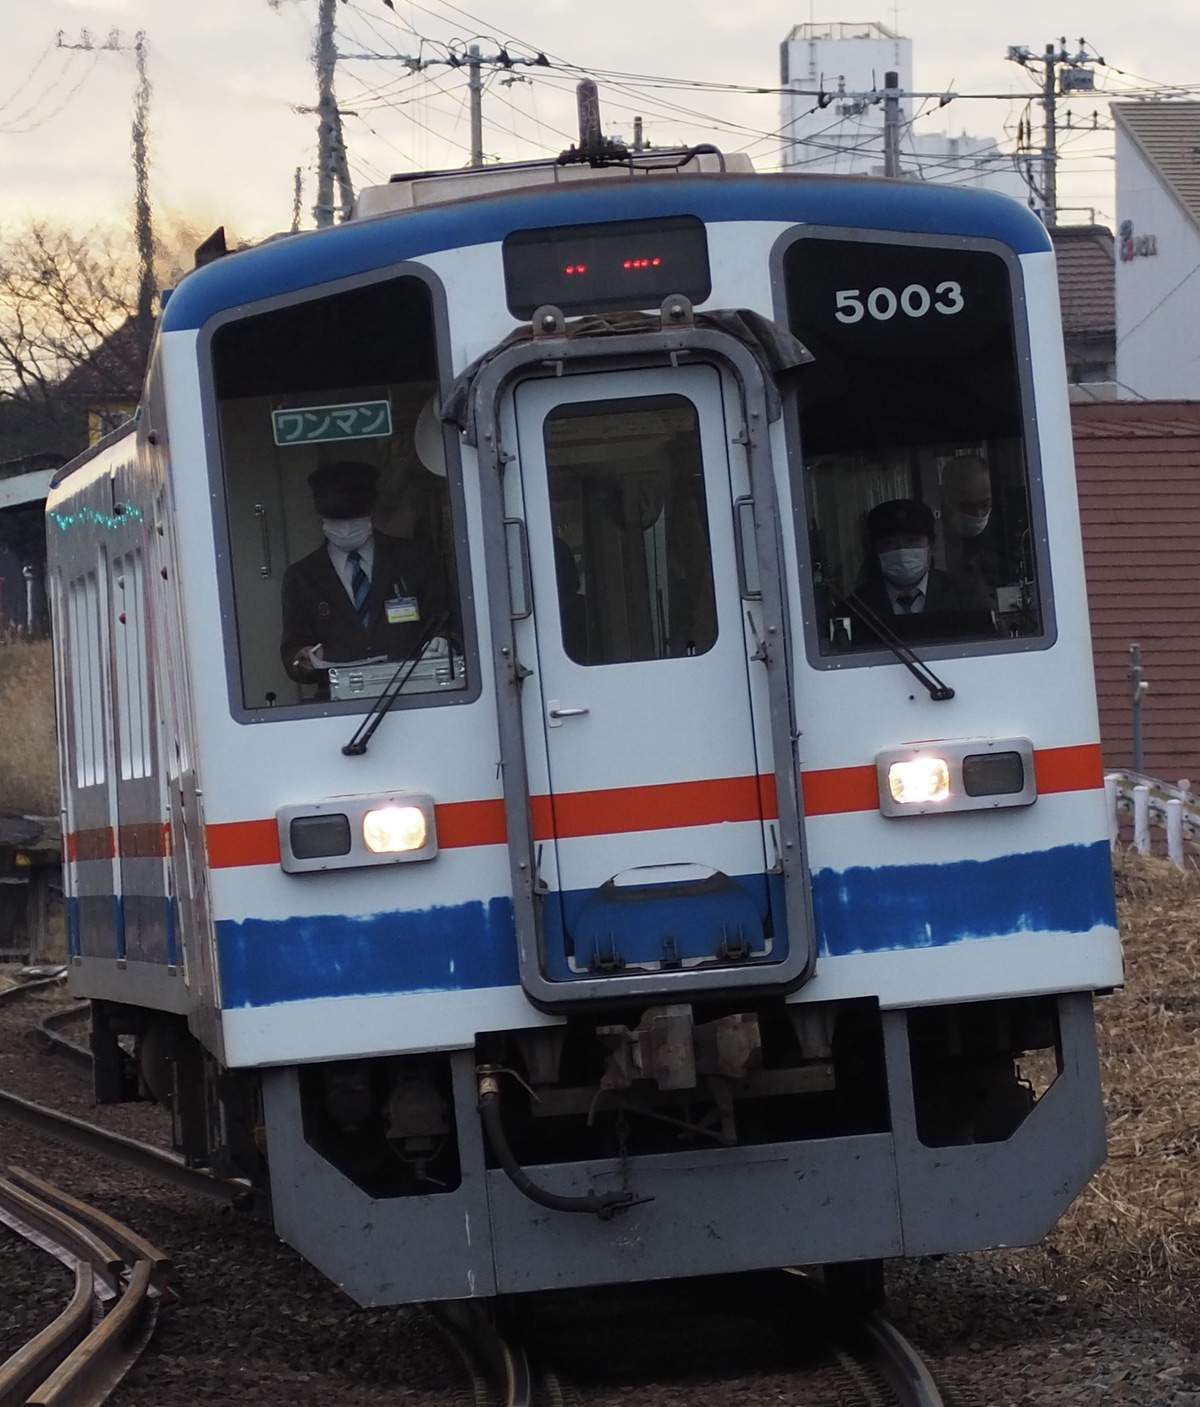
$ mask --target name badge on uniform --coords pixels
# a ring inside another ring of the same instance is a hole
[[[387,624],[392,625],[407,623],[418,622],[420,618],[418,599],[414,596],[406,596],[400,595],[388,599],[384,602]]]

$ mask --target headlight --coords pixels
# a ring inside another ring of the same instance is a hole
[[[1023,738],[935,739],[879,752],[875,759],[880,811],[886,816],[899,818],[1026,806],[1037,800],[1033,744]]]
[[[919,804],[942,802],[950,795],[950,772],[948,762],[941,757],[923,756],[891,763],[888,772],[888,790],[893,800],[900,804]]]
[[[363,839],[367,849],[376,854],[392,854],[420,850],[426,844],[427,830],[425,815],[418,806],[388,806],[365,812],[362,826]]]
[[[345,796],[283,807],[277,811],[281,866],[289,874],[430,860],[437,855],[436,815],[432,796],[414,793],[389,793],[360,796]]]

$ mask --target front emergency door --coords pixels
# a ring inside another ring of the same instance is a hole
[[[541,924],[543,977],[563,984],[638,974],[684,974],[780,963],[786,952],[786,936],[775,929],[784,908],[773,875],[778,855],[765,671],[755,660],[755,602],[745,599],[735,541],[735,501],[748,492],[745,454],[731,439],[741,415],[729,413],[731,388],[715,366],[570,376],[521,382],[514,395],[520,485],[510,483],[507,511],[524,516],[535,611],[517,630],[522,659],[533,671],[522,689]]]

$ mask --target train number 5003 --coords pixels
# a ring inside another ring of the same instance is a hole
[[[932,293],[921,284],[909,284],[898,295],[887,287],[877,287],[867,295],[864,303],[859,289],[840,290],[835,293],[837,320],[845,324],[858,323],[868,314],[877,321],[889,321],[899,310],[912,318],[924,317],[931,309],[943,315],[957,314],[964,309],[964,300],[960,284],[955,281],[943,281],[936,286]]]

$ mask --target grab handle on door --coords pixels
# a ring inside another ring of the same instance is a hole
[[[528,545],[524,520],[509,516],[503,520],[509,581],[510,605],[510,614],[513,620],[525,619],[532,613],[533,601]]]
[[[547,713],[550,727],[560,727],[562,718],[582,716],[589,713],[589,709],[585,707],[562,707],[558,700],[547,700]]]

